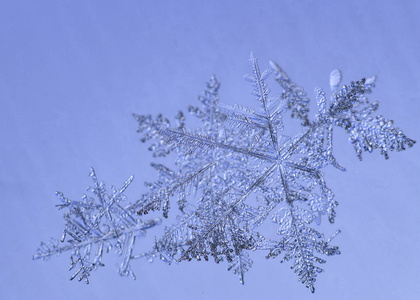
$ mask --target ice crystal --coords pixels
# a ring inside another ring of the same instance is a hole
[[[104,243],[122,246],[123,258],[120,274],[133,274],[128,264],[131,259],[144,257],[150,260],[156,257],[167,263],[195,260],[213,260],[217,263],[227,261],[227,268],[239,276],[240,282],[244,284],[244,275],[253,264],[250,253],[259,250],[265,253],[266,258],[280,258],[280,262],[288,262],[302,283],[314,293],[317,275],[323,271],[321,265],[325,263],[325,256],[340,254],[338,247],[330,244],[338,232],[328,239],[317,228],[324,214],[331,224],[335,220],[337,203],[320,170],[330,165],[342,171],[346,170],[336,161],[333,150],[333,133],[337,127],[346,131],[358,157],[362,160],[362,153],[378,148],[385,158],[389,158],[389,151],[401,151],[415,144],[388,120],[381,116],[372,116],[378,107],[378,102],[370,103],[366,96],[374,88],[375,76],[340,87],[342,73],[335,69],[330,76],[331,95],[329,101],[323,90],[315,89],[318,110],[312,121],[309,116],[309,99],[301,87],[297,86],[277,64],[270,62],[271,70],[261,72],[255,57],[251,54],[252,74],[245,77],[253,85],[252,94],[257,98],[258,110],[241,105],[229,106],[219,104],[219,81],[212,75],[203,96],[199,97],[200,106],[189,106],[188,111],[200,121],[202,126],[195,130],[186,129],[186,117],[181,111],[176,116],[174,125],[163,116],[135,115],[142,142],[148,143],[155,158],[175,158],[174,169],[157,162],[151,164],[158,174],[158,180],[146,184],[149,190],[136,202],[122,209],[118,198],[129,182],[120,190],[105,198],[103,188],[93,175],[95,186],[93,190],[101,202],[95,204],[86,198],[83,202],[71,202],[61,196],[64,205],[71,209],[65,216],[67,223],[65,232],[72,236],[69,248],[60,248],[54,243],[47,248],[46,243],[34,258],[44,258],[73,248],[72,265],[80,265],[78,272],[83,280],[101,262]],[[166,227],[162,237],[157,237],[151,251],[136,255],[132,254],[135,237],[157,223],[157,219],[142,223],[133,213],[142,216],[154,211],[161,211],[165,218],[176,210],[170,208],[175,205],[179,208],[175,223]],[[303,129],[295,136],[287,136],[283,120],[288,115],[297,120]],[[271,97],[265,80],[272,73],[283,91],[279,97]],[[93,262],[87,262],[93,244],[100,249]],[[268,222],[276,227],[277,235],[266,232]]]
[[[136,238],[144,235],[148,229],[160,223],[160,218],[142,221],[127,207],[123,207],[121,203],[126,199],[123,193],[132,181],[132,175],[119,190],[112,187],[112,192],[108,194],[104,182],[98,181],[95,172],[92,168],[90,174],[95,186],[87,188],[95,197],[82,196],[82,201],[71,201],[58,191],[57,195],[62,203],[56,207],[67,210],[64,216],[66,222],[61,241],[52,238],[49,243],[42,242],[33,259],[47,259],[66,251],[72,251],[70,270],[76,269],[70,280],[77,278],[80,281],[84,280],[89,283],[90,272],[104,265],[102,256],[114,247],[117,254],[122,257],[119,269],[119,275],[135,277],[130,265]],[[68,241],[64,246],[59,244]]]

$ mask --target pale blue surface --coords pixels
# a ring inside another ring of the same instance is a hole
[[[131,173],[137,177],[126,194],[133,200],[146,190],[142,183],[154,175],[149,165],[150,155],[135,133],[136,123],[130,113],[163,113],[170,117],[194,101],[213,72],[221,82],[221,101],[228,104],[241,103],[252,106],[254,99],[248,92],[251,86],[241,77],[249,71],[248,57],[252,50],[258,57],[262,68],[268,67],[267,60],[273,59],[312,97],[312,89],[319,86],[328,89],[330,71],[336,68],[343,70],[344,82],[378,74],[377,87],[369,99],[381,101],[379,112],[391,119],[411,138],[419,142],[420,97],[418,90],[420,79],[420,5],[415,1],[261,1],[100,1],[4,1],[0,3],[0,140],[0,182],[1,192],[0,227],[2,231],[0,265],[0,299],[7,299],[124,299],[374,299],[416,299],[420,293],[419,276],[420,224],[419,145],[402,153],[392,153],[388,162],[377,153],[367,155],[361,164],[343,135],[335,140],[336,159],[349,170],[346,174],[329,169],[325,178],[340,202],[335,227],[343,231],[336,241],[343,255],[329,258],[324,273],[318,277],[316,294],[312,295],[299,283],[287,266],[255,256],[253,268],[246,275],[245,286],[241,286],[234,275],[214,263],[186,263],[169,267],[161,263],[133,262],[137,281],[118,277],[111,258],[107,267],[94,273],[89,286],[67,280],[72,273],[65,271],[69,263],[67,254],[46,262],[32,261],[31,257],[40,241],[60,234],[63,226],[62,215],[54,206],[58,201],[53,193],[58,190],[73,199],[79,199],[88,183],[89,166],[95,166],[98,176],[111,184],[120,185]]]

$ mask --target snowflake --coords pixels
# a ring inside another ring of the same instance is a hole
[[[217,263],[224,261],[228,263],[227,268],[239,276],[240,282],[244,284],[244,274],[253,265],[249,253],[257,250],[265,252],[266,258],[280,258],[281,262],[289,262],[300,281],[313,292],[317,275],[324,270],[319,266],[326,262],[323,257],[340,254],[338,247],[331,245],[331,241],[339,231],[327,239],[316,228],[324,214],[330,223],[334,222],[337,203],[332,192],[327,186],[321,170],[330,165],[344,172],[333,154],[333,128],[341,127],[347,132],[358,157],[377,148],[387,159],[391,150],[400,151],[415,144],[388,120],[381,116],[371,116],[378,109],[378,103],[369,103],[367,96],[374,86],[375,77],[361,80],[340,88],[341,72],[336,70],[331,73],[330,82],[332,93],[329,101],[321,89],[316,89],[317,113],[312,121],[309,117],[309,100],[302,88],[293,83],[278,65],[271,62],[271,71],[260,71],[256,58],[251,54],[252,75],[246,77],[252,84],[259,106],[257,110],[240,105],[230,107],[219,104],[219,81],[212,75],[203,96],[199,97],[200,107],[190,106],[188,111],[203,124],[198,130],[188,130],[185,126],[185,116],[181,111],[176,115],[174,127],[164,116],[134,115],[139,124],[140,141],[150,143],[149,149],[155,158],[170,157],[176,158],[174,170],[160,163],[151,163],[158,174],[158,180],[146,184],[149,189],[138,201],[123,208],[119,204],[119,197],[129,182],[120,190],[105,198],[103,188],[94,175],[95,186],[93,190],[101,202],[96,204],[86,198],[83,202],[71,202],[61,196],[65,207],[71,207],[65,218],[67,222],[65,231],[73,238],[67,248],[54,245],[39,250],[35,258],[44,258],[73,248],[72,266],[80,264],[80,279],[87,279],[88,272],[101,264],[102,249],[92,262],[88,263],[91,245],[97,245],[99,250],[112,241],[124,253],[120,271],[122,275],[133,274],[128,264],[131,259],[144,257],[150,260],[156,257],[167,263],[195,260],[213,260]],[[172,210],[174,197],[180,212],[173,226],[168,226],[149,252],[133,255],[134,238],[158,223],[158,218],[143,223],[139,218],[153,211],[161,211],[166,219]],[[283,120],[287,113],[299,122],[303,130],[295,136],[286,136]],[[272,72],[283,90],[280,97],[272,98],[265,81]],[[267,223],[275,226],[276,236],[267,231]]]
[[[96,196],[95,198],[84,195],[81,201],[71,201],[60,192],[56,192],[62,204],[56,205],[61,209],[67,209],[64,218],[66,222],[61,240],[63,244],[69,235],[66,246],[60,246],[59,241],[53,238],[47,243],[42,242],[33,258],[34,260],[41,259],[46,260],[65,251],[72,251],[70,270],[75,269],[75,273],[71,276],[70,281],[78,277],[79,282],[83,280],[89,284],[90,272],[104,265],[102,261],[104,253],[108,253],[113,248],[122,259],[119,269],[119,275],[135,277],[130,265],[136,238],[144,235],[148,229],[160,223],[160,218],[152,219],[144,222],[137,218],[135,213],[129,211],[129,207],[124,207],[120,205],[125,199],[123,193],[133,179],[132,175],[119,190],[111,186],[112,194],[107,193],[104,182],[99,182],[93,169],[91,169],[90,175],[95,185],[87,189]],[[94,255],[93,261],[90,259]]]

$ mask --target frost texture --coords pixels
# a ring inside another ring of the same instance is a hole
[[[329,239],[316,229],[324,215],[333,224],[337,203],[320,170],[330,165],[342,171],[346,170],[337,162],[333,152],[333,132],[339,126],[346,131],[358,157],[377,148],[387,159],[391,150],[401,151],[415,144],[388,120],[381,116],[372,116],[379,106],[377,102],[369,103],[367,96],[374,86],[375,78],[363,79],[340,88],[341,72],[335,69],[330,76],[332,94],[329,100],[322,89],[315,89],[318,110],[313,120],[309,119],[309,99],[301,87],[297,86],[277,64],[270,62],[272,70],[261,72],[255,57],[251,55],[252,74],[245,77],[252,84],[252,94],[256,97],[258,108],[254,109],[239,105],[228,107],[219,104],[219,82],[212,76],[203,95],[199,97],[200,106],[190,106],[187,110],[203,124],[196,130],[185,129],[185,113],[179,112],[176,116],[174,125],[161,115],[154,118],[149,115],[133,115],[138,122],[141,141],[150,144],[149,149],[156,158],[175,158],[174,169],[157,162],[151,164],[158,174],[158,180],[146,184],[149,190],[136,202],[124,209],[118,203],[119,191],[102,201],[103,189],[94,176],[95,186],[93,190],[100,200],[97,206],[86,200],[79,203],[63,200],[70,211],[65,217],[67,223],[65,231],[74,238],[69,243],[73,250],[72,264],[81,264],[81,279],[88,277],[83,274],[101,263],[101,254],[88,264],[85,249],[96,245],[99,249],[112,240],[122,248],[124,254],[120,274],[133,274],[128,264],[130,259],[144,257],[150,260],[156,257],[167,263],[195,260],[213,260],[217,263],[227,261],[227,269],[239,276],[240,282],[244,284],[244,274],[252,267],[251,252],[258,250],[268,258],[279,258],[280,262],[288,262],[302,283],[314,293],[316,279],[327,256],[340,254],[338,247],[330,244],[337,232]],[[131,213],[136,210],[139,217],[159,210],[167,218],[174,205],[179,208],[175,224],[166,227],[163,236],[157,237],[153,248],[148,252],[132,256],[135,237],[157,223],[157,221],[142,222]],[[302,125],[302,131],[294,136],[286,135],[282,119],[288,114]],[[277,98],[271,98],[266,81],[271,73],[284,92]],[[54,245],[46,248],[44,243],[35,258],[43,258],[67,250]],[[271,225],[277,234],[266,232]]]

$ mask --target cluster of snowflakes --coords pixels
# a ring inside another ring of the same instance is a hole
[[[88,281],[91,271],[102,265],[103,254],[113,248],[121,256],[120,275],[135,277],[130,265],[131,260],[139,258],[158,258],[167,263],[189,260],[213,260],[217,263],[226,261],[229,269],[239,276],[240,282],[244,284],[244,274],[253,265],[249,253],[258,250],[270,258],[280,258],[281,263],[288,261],[301,282],[313,292],[317,274],[324,270],[319,266],[325,262],[324,256],[340,254],[338,247],[329,244],[333,237],[327,239],[316,228],[324,214],[333,224],[337,203],[320,170],[329,165],[344,171],[333,156],[333,129],[341,126],[349,135],[349,139],[360,159],[365,151],[369,152],[377,148],[387,159],[389,150],[400,151],[415,144],[388,120],[381,116],[371,116],[378,109],[378,103],[369,103],[366,96],[374,86],[375,78],[363,79],[340,88],[341,74],[338,70],[332,72],[330,78],[332,94],[329,100],[321,89],[316,90],[318,112],[313,120],[309,120],[309,100],[302,88],[293,83],[279,66],[271,62],[271,71],[260,72],[256,57],[251,55],[252,74],[246,77],[252,84],[259,108],[255,110],[241,105],[230,107],[220,105],[218,94],[219,84],[214,75],[209,81],[203,96],[199,97],[200,106],[189,106],[189,113],[202,122],[201,128],[194,130],[185,129],[185,114],[178,112],[173,126],[164,116],[134,115],[139,124],[138,131],[141,135],[141,141],[149,144],[154,157],[175,157],[175,171],[159,163],[152,163],[158,174],[158,181],[146,184],[149,190],[136,203],[122,204],[125,199],[123,193],[133,179],[128,179],[121,188],[107,192],[104,184],[98,181],[92,168],[91,175],[94,185],[90,190],[95,197],[84,196],[82,201],[72,201],[57,193],[62,202],[58,207],[67,210],[64,216],[66,223],[61,242],[53,239],[48,243],[42,243],[33,259],[46,259],[66,251],[71,251],[71,269],[76,269],[71,278]],[[161,222],[160,218],[144,220],[146,214],[160,210],[165,218],[170,213],[178,213],[177,222],[165,228],[163,236],[157,237],[149,252],[134,254],[135,241],[148,230]],[[301,133],[291,137],[284,134],[283,117],[287,112],[301,123]],[[284,91],[276,101],[270,98],[266,80],[270,73],[274,73],[275,79]],[[277,238],[265,235],[259,230],[264,222],[274,222],[277,227]]]

